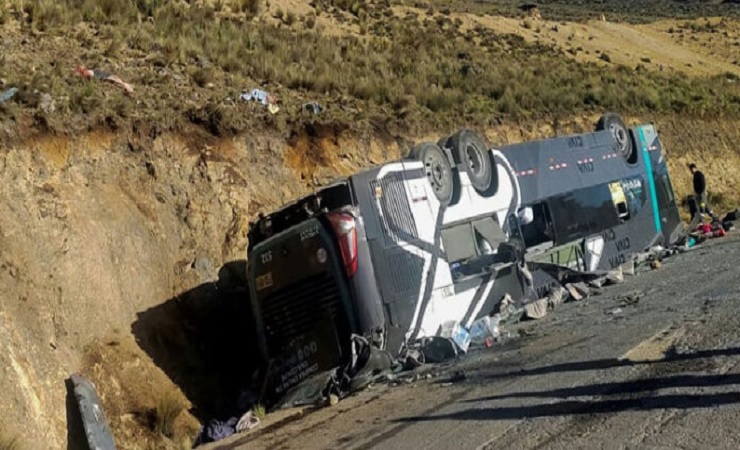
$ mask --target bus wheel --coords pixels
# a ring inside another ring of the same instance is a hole
[[[450,137],[448,136],[444,137],[443,137],[438,140],[437,144],[444,152],[444,148],[449,146],[448,142],[449,142]]]
[[[494,163],[489,149],[482,138],[472,130],[464,129],[455,134],[449,138],[448,143],[457,162],[463,166],[470,180],[473,187],[480,193],[488,193],[497,189],[497,179],[494,168]]]
[[[419,144],[412,148],[410,156],[424,164],[424,172],[428,180],[434,191],[435,195],[441,204],[446,206],[450,204],[454,193],[454,177],[450,163],[442,150],[434,143],[429,142]]]
[[[613,136],[616,146],[617,151],[628,163],[635,164],[637,154],[631,140],[629,132],[626,126],[618,114],[614,113],[606,113],[601,117],[597,123],[596,128],[597,131],[604,130],[609,130]]]

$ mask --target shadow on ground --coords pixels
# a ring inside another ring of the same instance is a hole
[[[193,405],[191,413],[202,422],[212,418],[221,418],[243,413],[238,405],[239,394],[250,385],[258,363],[258,350],[248,292],[244,278],[246,262],[242,260],[225,264],[220,270],[218,281],[206,283],[145,311],[138,313],[137,319],[132,325],[132,331],[138,344],[183,392]]]
[[[515,371],[505,372],[488,375],[486,378],[491,379],[497,379],[539,375],[555,373],[581,371],[604,370],[613,368],[649,364],[671,363],[682,361],[688,361],[706,358],[740,355],[740,348],[727,348],[723,349],[703,350],[690,353],[668,353],[663,359],[659,360],[634,361],[627,359],[619,359],[611,358],[583,361],[576,361]]]
[[[723,393],[719,394],[700,394],[670,395],[608,400],[594,401],[573,400],[555,403],[512,407],[493,407],[469,409],[463,411],[447,414],[424,417],[412,417],[399,419],[398,422],[419,422],[443,420],[495,420],[520,419],[540,417],[611,413],[633,410],[646,411],[646,410],[711,408],[729,404],[740,403],[740,396],[736,393]]]
[[[66,408],[67,426],[67,450],[89,450],[89,447],[82,420],[78,403],[74,396],[74,387],[70,378],[65,380],[66,394],[66,400],[65,404]]]
[[[654,395],[659,389],[698,388],[702,389],[740,384],[740,374],[685,375],[654,377],[636,380],[594,384],[539,391],[528,391],[482,397],[462,401],[466,404],[511,399],[534,398],[548,399],[545,403],[532,405],[473,408],[446,414],[400,418],[395,422],[408,423],[444,420],[498,420],[607,413],[614,413],[633,410],[644,411],[648,410],[712,408],[724,405],[740,403],[740,394],[734,391],[717,393]],[[604,370],[617,367],[647,364],[683,363],[700,359],[736,355],[740,354],[740,347],[714,350],[705,350],[687,354],[669,354],[661,361],[636,361],[609,359],[574,362],[500,374],[494,377],[533,375],[590,370]],[[594,397],[593,400],[574,400],[578,397]],[[564,401],[552,401],[553,397]]]

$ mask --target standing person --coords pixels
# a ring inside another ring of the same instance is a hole
[[[695,194],[695,198],[699,213],[702,214],[707,213],[715,220],[717,219],[713,212],[712,212],[708,203],[706,191],[706,180],[704,174],[699,170],[697,168],[696,164],[690,163],[688,167],[693,175],[693,186]]]

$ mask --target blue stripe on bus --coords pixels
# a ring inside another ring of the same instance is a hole
[[[647,176],[650,193],[656,232],[660,233],[662,232],[660,219],[659,215],[657,197],[655,184],[653,174],[652,164],[648,150],[648,146],[645,140],[645,135],[642,126],[638,127],[642,149],[643,156],[647,173]]]

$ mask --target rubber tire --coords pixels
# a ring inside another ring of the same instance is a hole
[[[596,124],[596,131],[609,130],[614,140],[617,153],[621,155],[629,164],[633,164],[637,163],[638,153],[634,145],[628,129],[619,115],[615,113],[604,113]]]
[[[445,154],[436,143],[426,142],[417,145],[413,147],[410,153],[410,158],[420,161],[424,164],[424,172],[427,179],[432,187],[436,197],[442,205],[447,206],[451,203],[455,189],[455,182],[452,167]]]
[[[464,129],[449,137],[448,143],[457,163],[466,171],[473,187],[480,193],[484,193],[488,195],[495,193],[498,187],[498,174],[488,146],[480,135],[473,131],[468,129]]]
[[[446,136],[441,138],[440,138],[437,143],[438,147],[443,150],[443,153],[445,147],[449,146],[448,142],[450,138],[450,136]]]

